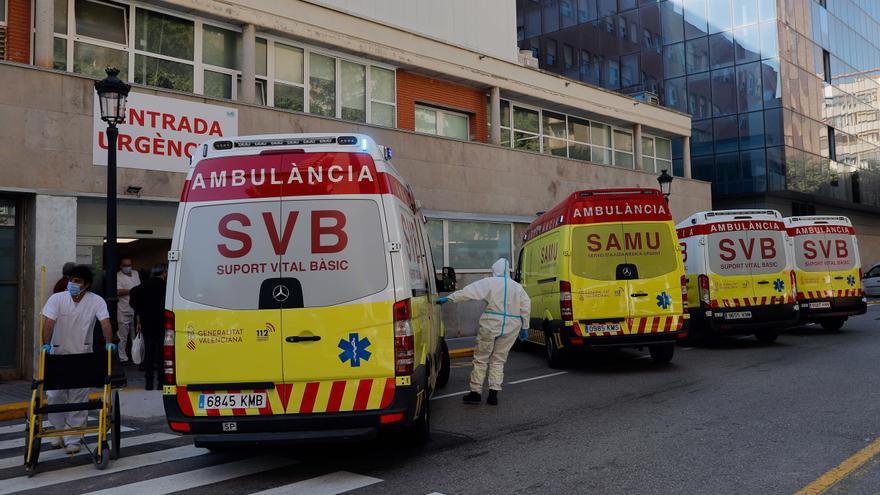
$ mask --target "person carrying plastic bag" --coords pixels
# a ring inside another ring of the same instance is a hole
[[[528,327],[531,305],[529,297],[521,285],[509,278],[509,264],[506,258],[501,258],[492,265],[493,276],[479,280],[448,296],[439,298],[436,303],[457,302],[472,300],[486,301],[487,306],[480,318],[473,359],[473,368],[470,378],[470,391],[463,399],[465,403],[474,404],[480,403],[483,384],[488,371],[489,394],[487,404],[498,405],[498,393],[502,387],[504,366],[511,348],[517,339]]]

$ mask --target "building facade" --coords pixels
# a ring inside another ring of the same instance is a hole
[[[848,215],[860,232],[863,263],[880,261],[880,152],[880,1],[864,0],[516,0],[519,48],[530,51],[544,70],[648,100],[692,115],[691,149],[693,177],[712,182],[714,207],[772,207],[786,215],[819,214]],[[673,160],[684,156],[684,147],[673,141]]]
[[[485,275],[497,256],[514,257],[524,228],[538,211],[546,210],[574,189],[602,187],[656,186],[657,171],[671,167],[672,142],[689,139],[691,124],[687,114],[642,103],[619,94],[529,67],[516,50],[514,2],[505,0],[487,2],[492,8],[475,9],[467,25],[432,1],[406,2],[419,8],[371,15],[367,7],[389,2],[292,0],[270,4],[255,0],[167,0],[162,2],[89,0],[0,0],[3,60],[0,64],[0,247],[0,379],[29,376],[40,309],[66,260],[86,263],[103,273],[106,174],[104,126],[95,115],[94,81],[112,64],[132,86],[128,121],[120,127],[118,183],[120,254],[133,257],[139,269],[165,259],[188,163],[187,156],[202,139],[224,135],[293,132],[360,132],[394,149],[394,163],[410,183],[427,212],[435,265],[455,266],[463,283]],[[687,178],[689,167],[683,164],[673,189],[671,208],[678,219],[711,205],[709,184]],[[447,314],[450,333],[472,331],[477,319],[465,309]],[[438,21],[426,25],[415,13],[430,11]]]

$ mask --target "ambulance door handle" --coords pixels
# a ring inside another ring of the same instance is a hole
[[[632,292],[631,297],[644,297],[650,295],[647,293],[640,292],[638,293],[633,293]]]
[[[763,285],[769,284],[770,282],[766,280],[761,280],[763,281],[759,281],[756,283]]]
[[[321,340],[321,336],[315,335],[310,336],[292,336],[286,337],[286,341],[290,343],[295,343],[313,341],[317,341]]]
[[[833,278],[836,280],[842,280],[845,278],[842,276],[837,276]]]

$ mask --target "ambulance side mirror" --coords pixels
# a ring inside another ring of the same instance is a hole
[[[454,268],[450,267],[443,267],[441,274],[436,276],[436,284],[439,292],[452,292],[456,290],[456,276]]]

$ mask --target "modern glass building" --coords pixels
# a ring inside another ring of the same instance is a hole
[[[785,214],[828,213],[877,215],[880,206],[880,0],[517,0],[518,42],[522,50],[531,50],[541,69],[643,98],[693,115],[691,151],[694,178],[712,181],[715,207],[766,206],[779,209]],[[677,169],[682,155],[681,143],[672,143]]]

